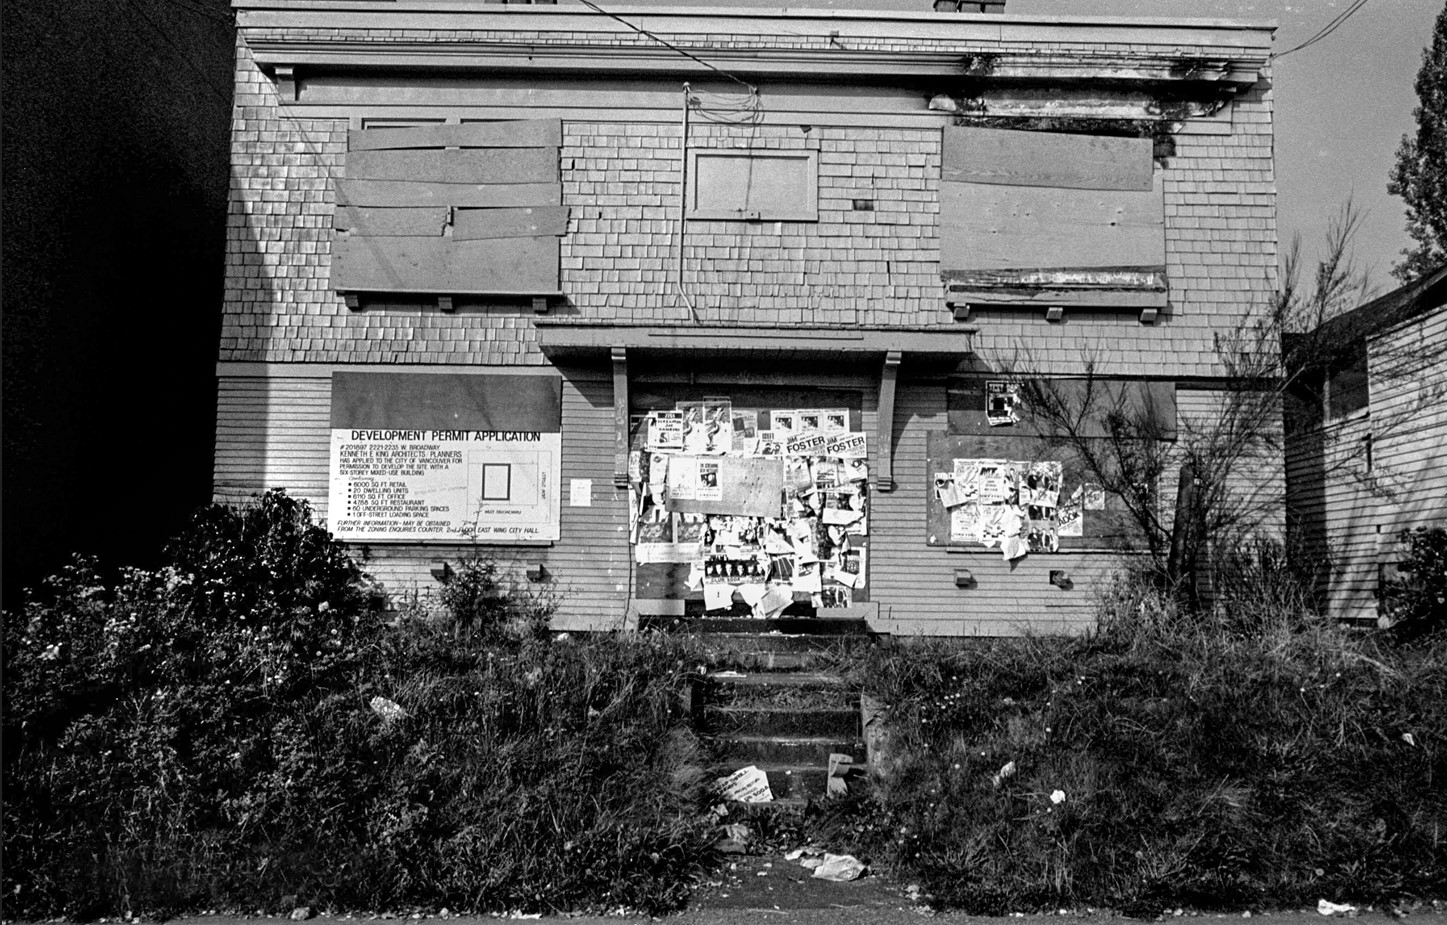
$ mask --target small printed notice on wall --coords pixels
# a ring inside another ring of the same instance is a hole
[[[557,540],[560,534],[560,385],[552,377],[392,373],[336,373],[333,378],[328,517],[330,530],[340,539],[354,541],[473,540],[498,544]],[[571,503],[592,494],[573,483]]]
[[[569,502],[570,507],[591,507],[592,479],[570,479]]]

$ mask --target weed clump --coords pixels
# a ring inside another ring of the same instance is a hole
[[[936,905],[987,914],[1091,905],[1153,915],[1182,904],[1204,909],[1296,906],[1323,897],[1381,902],[1442,895],[1447,886],[1447,789],[1447,649],[1439,643],[1406,651],[1302,619],[1295,611],[1258,609],[1217,620],[1183,616],[1166,595],[1125,578],[1103,604],[1101,631],[1088,639],[1034,638],[912,645],[904,658],[874,649],[852,671],[866,692],[889,704],[889,754],[877,767],[879,801],[836,829],[852,847],[922,886]]]
[[[134,912],[167,913],[213,908],[274,910],[284,894],[335,909],[449,908],[474,912],[628,907],[657,912],[678,906],[713,839],[707,821],[697,816],[705,764],[679,703],[694,662],[677,644],[648,636],[555,641],[545,633],[547,602],[519,595],[482,559],[460,565],[477,610],[382,613],[378,591],[296,499],[271,491],[246,508],[209,507],[172,546],[169,566],[156,572],[130,570],[108,583],[93,561],[77,559],[4,620],[6,813],[3,888],[11,915],[88,917]]]

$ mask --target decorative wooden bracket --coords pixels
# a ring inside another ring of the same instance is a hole
[[[297,101],[297,84],[294,65],[276,65],[274,70],[278,95],[283,103],[291,103]]]
[[[874,485],[875,490],[887,492],[895,490],[896,484],[893,477],[892,442],[896,388],[901,351],[892,349],[886,353],[882,370],[878,397],[875,444],[879,470]]]
[[[454,313],[455,307],[453,297],[449,295],[438,295],[438,307],[441,312],[446,313]]]
[[[546,314],[549,310],[549,301],[547,297],[543,296],[535,296],[532,300],[532,305],[533,311],[537,314]]]
[[[1160,311],[1156,308],[1146,308],[1141,311],[1140,318],[1140,323],[1145,324],[1153,324],[1157,318]]]
[[[1051,306],[1046,309],[1045,317],[1048,322],[1058,322],[1063,320],[1064,308],[1061,306]]]
[[[359,294],[354,292],[345,292],[341,294],[347,308],[351,311],[359,311],[361,308],[361,302]]]
[[[615,459],[613,479],[616,488],[626,488],[629,483],[629,402],[627,352],[626,347],[614,346],[611,350],[613,381],[615,440]]]

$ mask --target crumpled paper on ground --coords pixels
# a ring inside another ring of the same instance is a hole
[[[824,879],[837,882],[844,882],[856,880],[865,873],[865,865],[857,859],[851,855],[839,855],[826,853],[818,867],[814,868],[813,877],[817,879]]]

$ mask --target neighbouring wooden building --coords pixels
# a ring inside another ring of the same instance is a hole
[[[1306,334],[1287,336],[1283,351],[1292,383],[1293,401],[1287,433],[1288,528],[1314,568],[1315,588],[1328,615],[1347,621],[1377,621],[1379,589],[1401,559],[1401,532],[1420,527],[1447,527],[1447,301],[1447,266],[1331,320]]]
[[[1277,288],[1269,25],[1203,20],[1178,22],[942,12],[881,13],[530,5],[433,0],[235,0],[239,31],[225,312],[220,347],[215,496],[228,501],[276,486],[305,498],[392,591],[433,588],[435,565],[479,548],[559,595],[558,629],[636,626],[637,616],[715,611],[863,616],[879,632],[960,635],[1076,630],[1094,623],[1094,596],[1132,532],[1119,499],[1097,490],[1073,459],[1043,451],[1028,408],[1017,407],[1015,384],[1027,377],[1078,395],[1088,365],[1111,397],[1148,416],[1162,442],[1216,414],[1225,385],[1215,336],[1243,328]],[[1280,488],[1279,461],[1241,489]]]

